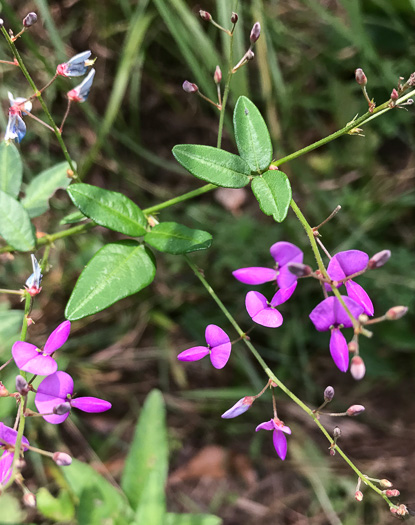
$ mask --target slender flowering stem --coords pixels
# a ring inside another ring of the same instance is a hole
[[[25,341],[26,335],[27,335],[28,321],[28,317],[30,312],[31,306],[31,298],[30,294],[26,291],[24,291],[25,299],[25,304],[24,315],[21,332],[20,341]]]
[[[331,448],[333,448],[343,459],[364,483],[381,496],[391,508],[397,508],[382,491],[372,483],[368,479],[354,464],[335,442],[332,437],[318,419],[318,415],[314,412],[281,382],[267,365],[249,339],[243,336],[244,332],[219,298],[200,271],[193,263],[188,256],[184,257],[192,270],[235,329],[265,372],[270,380],[274,382],[280,389],[311,417],[329,442]]]
[[[185,193],[180,196],[170,199],[164,202],[154,206],[144,209],[143,212],[148,215],[166,208],[184,201],[194,198],[210,191],[219,187],[215,185],[210,183],[195,190]]]
[[[23,74],[34,92],[36,97],[39,101],[47,117],[56,136],[65,157],[72,171],[76,174],[76,169],[73,163],[66,146],[61,136],[61,134],[48,109],[41,95],[41,92],[37,88],[26,67],[15,45],[4,26],[1,26],[1,31],[7,42],[11,51],[16,59]]]
[[[233,32],[229,33],[230,39],[229,55],[228,68],[228,74],[226,80],[222,102],[221,107],[218,130],[217,144],[217,148],[221,147],[223,131],[226,106],[230,89],[230,85],[233,73],[232,69],[233,55],[233,45],[234,43]]]
[[[0,293],[12,294],[17,295],[24,295],[25,291],[23,290],[14,290],[4,289],[0,289]]]
[[[25,425],[25,418],[24,414],[26,397],[24,401],[21,396],[20,400],[18,416],[19,417],[19,421],[16,440],[14,447],[14,452],[12,466],[12,471],[11,476],[7,483],[1,488],[5,491],[14,481],[16,477],[18,461],[19,461],[21,453],[21,447],[22,441]]]

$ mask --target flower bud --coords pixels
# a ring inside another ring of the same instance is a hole
[[[16,378],[15,385],[16,383],[16,389],[21,395],[26,396],[30,390],[29,386],[26,380],[23,376],[19,375]]]
[[[236,417],[246,412],[252,405],[255,399],[251,396],[246,396],[238,401],[237,403],[224,413],[221,417],[225,419],[228,419]]]
[[[337,426],[336,426],[333,431],[333,436],[336,440],[337,439],[341,436],[341,429]]]
[[[255,55],[253,51],[250,48],[246,53],[245,57],[247,61],[249,61],[253,59],[254,59]]]
[[[34,494],[30,492],[28,492],[24,494],[22,499],[23,503],[26,507],[32,508],[36,508],[36,498]]]
[[[301,263],[291,262],[292,263],[288,263],[287,267],[290,272],[294,275],[298,277],[304,277],[309,276],[312,272],[312,270],[310,266]]]
[[[385,318],[390,321],[394,321],[399,319],[403,317],[407,312],[408,311],[408,307],[402,306],[394,306],[387,311],[385,315]]]
[[[389,250],[383,250],[379,252],[372,256],[368,263],[368,268],[370,269],[374,269],[378,268],[382,266],[388,261],[391,256],[391,251]]]
[[[198,87],[197,85],[186,80],[186,81],[183,82],[182,87],[185,92],[190,93],[194,93],[198,91]]]
[[[221,82],[222,78],[222,74],[221,70],[219,66],[216,66],[215,72],[214,75],[214,81],[217,85],[218,84]]]
[[[351,361],[350,370],[350,372],[352,376],[355,380],[361,380],[365,375],[366,368],[363,359],[359,356],[354,356]]]
[[[398,508],[396,512],[399,516],[404,516],[409,514],[408,510],[406,506],[407,505],[401,504]]]
[[[334,398],[335,392],[333,387],[328,385],[324,391],[324,401],[329,402]]]
[[[379,482],[380,487],[384,489],[390,488],[394,485],[389,480],[385,479],[381,479]]]
[[[259,39],[261,30],[260,23],[258,22],[256,22],[252,28],[250,35],[250,40],[251,44],[253,44]]]
[[[355,340],[353,340],[348,343],[348,349],[350,353],[357,353],[359,349],[359,345],[357,341]]]
[[[400,495],[400,491],[396,489],[389,489],[382,491],[382,493],[389,497],[398,497]]]
[[[398,100],[399,96],[398,92],[394,87],[393,89],[390,96],[391,100],[395,101]]]
[[[0,26],[1,28],[4,24],[4,20],[0,18]]]
[[[359,315],[358,320],[361,324],[364,324],[368,322],[369,318],[367,315],[368,314],[362,313],[363,314]]]
[[[367,78],[362,69],[360,68],[359,68],[355,70],[355,77],[356,81],[359,85],[364,86],[367,84]]]
[[[55,463],[60,466],[68,466],[72,463],[72,459],[70,455],[66,453],[60,452],[55,452],[52,458]]]
[[[354,416],[358,415],[364,411],[365,409],[365,407],[361,405],[352,405],[347,409],[346,414],[349,416]]]
[[[330,447],[330,452],[329,452],[331,456],[335,456],[336,452],[335,449],[331,448]]]
[[[199,10],[199,15],[203,20],[207,21],[211,21],[212,19],[212,17],[210,13],[206,11],[202,10]]]
[[[23,20],[23,26],[27,28],[35,24],[36,23],[38,18],[36,13],[32,12],[29,12]]]
[[[53,413],[57,415],[62,415],[66,414],[71,411],[71,406],[69,402],[65,402],[55,406],[53,409]]]
[[[9,392],[8,391],[4,386],[2,382],[0,380],[0,397],[7,397],[9,396]]]
[[[236,24],[238,20],[238,14],[234,12],[232,12],[231,17],[231,23]]]
[[[356,501],[361,502],[363,499],[363,493],[359,490],[355,492],[355,497]]]

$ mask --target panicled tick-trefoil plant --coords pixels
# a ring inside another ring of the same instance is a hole
[[[258,108],[247,98],[241,95],[233,109],[233,126],[238,155],[222,149],[222,138],[232,78],[255,57],[255,45],[262,34],[258,21],[253,25],[245,54],[234,59],[234,34],[238,27],[238,14],[229,12],[229,28],[221,27],[207,11],[200,11],[200,18],[224,33],[229,42],[229,62],[225,68],[216,67],[212,74],[217,93],[216,101],[205,96],[194,82],[185,79],[182,90],[212,105],[218,112],[217,145],[179,144],[173,148],[174,158],[190,173],[207,184],[198,189],[144,209],[122,194],[81,182],[75,162],[65,144],[64,125],[73,104],[85,103],[100,69],[95,70],[91,51],[86,50],[57,65],[55,74],[44,87],[37,87],[18,50],[19,36],[37,22],[36,13],[30,13],[25,17],[21,31],[15,35],[2,24],[1,31],[11,55],[0,62],[15,66],[25,77],[28,86],[8,96],[8,120],[0,150],[0,235],[4,240],[0,253],[12,252],[32,265],[32,273],[20,289],[2,289],[0,293],[20,295],[25,307],[20,337],[11,347],[9,359],[1,365],[0,371],[14,367],[15,391],[9,392],[0,382],[0,397],[14,399],[17,408],[14,421],[0,422],[0,495],[15,483],[21,488],[25,505],[36,506],[36,497],[25,485],[25,462],[33,452],[50,456],[54,462],[70,471],[72,459],[66,452],[40,450],[30,445],[30,419],[40,417],[48,424],[57,425],[70,417],[73,409],[95,414],[109,410],[112,401],[88,396],[77,396],[74,379],[59,367],[59,357],[70,334],[71,324],[103,310],[118,301],[147,287],[156,277],[156,265],[152,249],[182,257],[223,314],[223,323],[228,323],[237,336],[236,340],[220,326],[208,323],[198,345],[181,351],[177,357],[181,362],[197,361],[208,356],[214,368],[220,371],[231,358],[233,344],[245,344],[264,371],[264,387],[259,393],[244,396],[222,415],[225,420],[243,416],[260,396],[270,393],[269,415],[266,421],[258,421],[255,431],[271,431],[276,454],[282,461],[289,455],[290,423],[278,409],[277,395],[281,391],[304,411],[327,439],[331,456],[339,455],[357,475],[356,500],[361,502],[365,489],[376,492],[398,517],[408,514],[407,506],[390,500],[400,494],[387,479],[375,479],[361,470],[340,448],[341,425],[323,425],[319,419],[324,415],[338,418],[357,416],[365,410],[364,405],[351,405],[343,413],[328,413],[322,410],[334,399],[334,387],[325,388],[322,406],[313,409],[294,394],[269,367],[254,344],[255,337],[240,326],[188,254],[211,247],[212,236],[206,231],[192,229],[183,224],[163,221],[162,210],[220,187],[235,189],[250,186],[262,212],[280,224],[291,210],[299,221],[299,233],[307,236],[314,262],[306,265],[304,259],[312,260],[290,239],[271,244],[269,260],[257,260],[257,266],[234,268],[233,277],[242,284],[248,321],[272,329],[284,330],[284,319],[278,307],[288,301],[301,301],[301,287],[305,279],[315,281],[315,306],[308,316],[317,331],[327,332],[327,347],[337,369],[359,381],[364,379],[366,369],[364,358],[365,338],[377,336],[371,331],[377,323],[399,320],[408,310],[405,306],[393,305],[385,312],[376,312],[376,297],[371,298],[359,282],[359,277],[384,265],[393,254],[386,247],[378,253],[366,253],[358,246],[334,254],[322,241],[320,230],[341,211],[339,205],[316,226],[311,226],[293,197],[289,177],[280,169],[284,164],[345,135],[359,135],[366,124],[389,111],[411,104],[415,91],[415,72],[405,82],[401,79],[385,102],[377,106],[367,93],[367,79],[361,68],[356,69],[355,76],[367,102],[367,111],[331,135],[280,159],[273,147],[266,123]],[[85,266],[62,313],[62,323],[50,327],[51,333],[41,348],[31,343],[30,327],[37,321],[30,316],[38,294],[48,292],[48,258],[56,240],[92,231],[98,225],[127,237],[105,244]],[[141,503],[163,489],[166,466],[165,461],[160,476],[152,476],[150,461],[138,487],[134,480],[134,460],[140,455],[133,453],[128,462],[122,483],[123,497],[105,481],[102,490],[116,502],[116,513],[125,517],[124,523],[151,523]],[[18,143],[23,152],[26,131],[32,120],[42,123],[54,134],[65,160],[36,177],[26,189],[25,196],[19,200],[22,172]],[[64,188],[79,212],[71,215],[67,222],[79,224],[40,236],[31,220],[47,211],[49,199],[58,188]],[[68,83],[66,94],[67,106],[57,124],[47,106],[47,90],[59,76]],[[149,429],[137,429],[135,447],[139,447]],[[265,295],[249,287],[267,285]],[[166,513],[162,496],[156,512]],[[128,499],[128,513],[123,507]],[[28,407],[33,400],[35,410]]]

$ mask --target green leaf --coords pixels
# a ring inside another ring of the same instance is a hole
[[[168,449],[164,402],[161,393],[157,390],[153,390],[147,397],[144,404],[137,424],[133,441],[125,463],[125,466],[121,481],[121,486],[130,503],[131,507],[138,510],[141,504],[146,505],[144,501],[146,493],[151,493],[155,503],[157,501],[164,506],[164,488],[168,466]],[[150,521],[143,521],[140,523],[154,523]]]
[[[67,319],[72,320],[80,319],[98,312],[104,309],[119,300],[135,293],[146,287],[153,281],[156,270],[154,258],[151,252],[143,245],[131,240],[126,240],[106,245],[97,252],[81,273],[66,307],[65,314]]]
[[[291,187],[287,176],[279,170],[271,170],[258,177],[255,177],[252,183],[252,190],[259,203],[261,210],[267,215],[272,215],[277,222],[282,222],[286,217],[292,197]]]
[[[28,212],[31,218],[37,217],[45,212],[49,209],[49,200],[59,188],[66,189],[71,182],[67,172],[69,166],[67,162],[62,162],[42,172],[31,180],[26,189],[25,196],[21,202],[24,207]]]
[[[24,314],[23,310],[0,310],[0,354],[7,349],[9,353],[12,344],[20,338],[20,332]]]
[[[1,521],[1,525],[5,525],[8,524],[13,525],[17,525],[25,521],[25,513],[20,509],[20,505],[19,501],[10,494],[4,492],[0,497]]]
[[[191,173],[198,178],[222,187],[236,188],[240,188],[245,186],[249,183],[251,170],[244,160],[236,155],[220,149],[208,146],[198,145],[176,145],[172,151],[177,161]]]
[[[207,232],[195,229],[191,229],[183,225],[173,222],[165,222],[157,225],[150,230],[144,237],[145,242],[149,244],[161,252],[165,252],[173,254],[182,254],[209,248],[212,241],[212,236]]]
[[[0,190],[0,235],[15,249],[19,251],[30,251],[34,248],[36,241],[33,228],[28,214],[21,204],[8,194]]]
[[[135,525],[139,525],[145,523],[151,523],[151,525],[164,525],[165,523],[166,512],[165,491],[165,474],[153,469],[149,475],[142,492],[140,501],[138,505],[134,521]]]
[[[83,214],[92,219],[98,224],[105,227],[118,232],[135,237],[140,236],[146,233],[147,221],[144,214],[137,205],[123,194],[107,190],[91,185],[79,183],[71,186],[67,191],[74,204],[80,209]]]
[[[36,494],[37,509],[42,513],[44,517],[48,518],[55,521],[69,521],[73,519],[75,514],[75,510],[70,494],[66,491],[61,491],[57,498],[53,497],[47,489],[43,487],[41,487]]]
[[[180,514],[168,513],[166,516],[166,520],[164,525],[221,525],[222,521],[220,518],[213,515],[205,514]]]
[[[78,211],[72,213],[65,216],[65,217],[60,220],[59,224],[62,225],[68,224],[72,224],[85,221],[87,218],[82,212]]]
[[[15,144],[3,142],[0,143],[0,189],[11,196],[17,198],[21,187],[23,168],[21,158]]]
[[[247,162],[252,171],[261,172],[268,169],[272,160],[273,150],[270,136],[265,122],[261,114],[255,105],[245,96],[240,96],[235,106],[233,118],[235,137],[240,156]]]
[[[89,516],[94,515],[94,519],[89,519],[89,521],[79,520],[80,523],[87,525],[99,525],[104,522],[103,517],[107,518],[107,523],[121,523],[121,518],[131,516],[132,512],[124,495],[91,467],[89,465],[74,459],[71,465],[62,468],[62,472],[70,488],[73,492],[80,502],[80,510],[84,516]],[[98,516],[94,513],[98,512]]]

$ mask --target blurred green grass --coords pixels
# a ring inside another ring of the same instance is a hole
[[[226,71],[227,38],[197,17],[199,7],[217,14],[218,21],[227,27],[230,11],[237,10],[239,17],[235,46],[235,63],[247,47],[251,25],[260,19],[263,32],[255,50],[257,58],[233,78],[229,109],[241,93],[251,98],[261,109],[270,127],[277,159],[331,133],[367,110],[353,71],[361,66],[367,75],[369,95],[379,103],[387,100],[400,75],[406,78],[413,72],[415,2],[378,0],[334,1],[209,1],[200,6],[184,0],[123,1],[59,3],[35,0],[32,7],[40,14],[40,23],[22,37],[19,47],[39,86],[45,84],[58,63],[75,53],[91,47],[96,60],[97,77],[88,102],[73,109],[63,135],[85,181],[125,193],[143,208],[201,185],[176,165],[169,150],[177,143],[216,144],[217,116],[212,108],[180,90],[184,78],[197,83],[204,94],[216,96],[212,76],[217,63]],[[128,419],[149,389],[158,385],[171,396],[176,425],[180,420],[179,400],[188,398],[205,417],[179,437],[201,444],[218,441],[232,447],[238,434],[254,442],[251,431],[257,421],[269,416],[266,403],[246,422],[235,421],[231,428],[217,418],[239,396],[257,391],[265,380],[240,343],[235,349],[236,358],[220,378],[205,366],[177,367],[175,353],[202,338],[206,323],[226,324],[221,314],[179,258],[158,256],[158,277],[153,287],[76,326],[70,369],[75,372],[87,370],[82,376],[85,392],[102,375],[99,390],[115,399],[116,413]],[[394,255],[385,267],[362,278],[379,314],[396,303],[414,308],[414,110],[393,110],[364,128],[365,138],[346,136],[285,166],[301,208],[313,225],[322,221],[340,203],[343,211],[322,230],[323,240],[330,252],[356,247],[371,254],[388,247]],[[269,364],[300,396],[317,405],[327,382],[336,381],[346,400],[375,395],[382,383],[383,403],[414,377],[414,315],[376,328],[374,337],[360,344],[368,370],[362,385],[337,375],[328,356],[328,334],[315,334],[307,315],[319,299],[314,285],[305,281],[284,309],[285,323],[278,332],[257,328],[251,336]],[[209,193],[197,201],[163,211],[160,218],[207,229],[215,237],[212,249],[194,256],[210,283],[243,326],[249,326],[244,308],[245,286],[230,280],[230,271],[241,266],[269,264],[269,246],[279,240],[290,240],[305,249],[307,263],[314,263],[303,232],[292,215],[281,226],[262,216],[251,196],[234,216]],[[80,236],[57,245],[52,255],[52,270],[47,278],[53,294],[41,296],[37,313],[42,318],[40,332],[58,323],[79,271],[100,245],[114,234],[100,232],[96,240]],[[43,127],[30,123],[27,136],[21,145],[27,180],[63,157],[53,137]],[[352,508],[341,487],[332,488],[336,512],[346,512],[343,523],[359,522],[380,523],[387,519],[375,510],[377,502],[370,500],[363,512]],[[0,125],[5,130],[7,90],[19,96],[30,94],[19,72],[6,66],[1,72],[0,96],[4,102]],[[62,94],[77,82],[61,80],[47,91],[47,101],[58,123],[66,105]],[[71,208],[62,192],[52,203],[52,211],[37,222],[38,228],[48,232]],[[0,268],[2,283],[25,282],[22,255]],[[2,18],[16,32],[28,6],[2,3]],[[235,151],[230,117],[226,120],[225,148]],[[109,455],[114,448],[125,448],[125,437],[118,437],[102,450]],[[117,341],[134,333],[125,360]],[[96,357],[103,348],[114,346],[114,357]],[[311,516],[322,504],[321,495],[310,506]],[[1,55],[8,56],[4,42],[0,42]],[[300,478],[307,479],[302,470],[294,466]],[[133,354],[134,367],[125,366]],[[303,455],[291,452],[303,464]],[[384,428],[382,438],[391,437]]]

